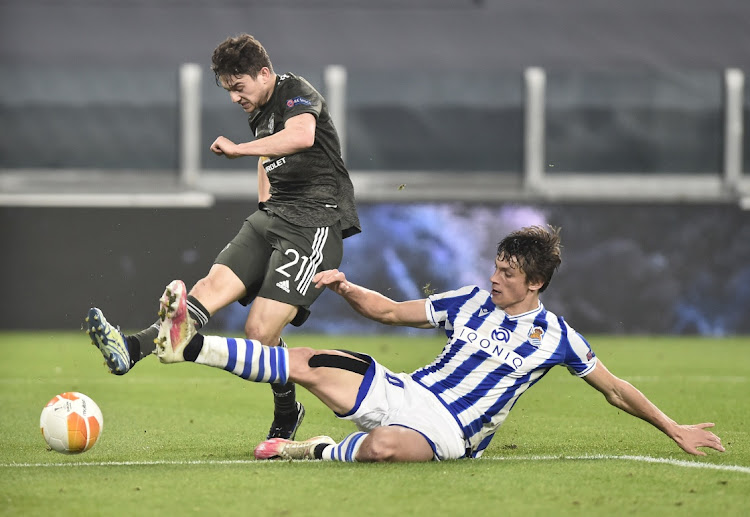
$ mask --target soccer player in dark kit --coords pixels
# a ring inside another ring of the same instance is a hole
[[[251,304],[244,329],[246,336],[269,346],[286,346],[280,335],[287,324],[301,326],[310,314],[309,308],[323,290],[311,288],[312,277],[318,272],[338,267],[342,261],[343,239],[361,231],[355,203],[353,187],[341,155],[340,142],[323,97],[306,80],[291,73],[276,74],[265,48],[250,34],[242,34],[223,41],[213,52],[211,68],[218,84],[229,92],[230,98],[246,112],[255,138],[248,142],[236,143],[223,136],[216,138],[210,148],[214,153],[231,159],[248,156],[257,158],[259,209],[247,218],[237,234],[217,256],[207,275],[193,286],[187,295],[188,312],[197,329],[206,325],[211,315],[232,303]],[[154,352],[160,322],[128,337],[107,321],[99,308],[91,308],[86,319],[89,337],[102,353],[111,372],[120,375],[127,373],[140,360]],[[273,385],[275,416],[267,437],[293,439],[304,415],[304,408],[296,399],[294,384]]]

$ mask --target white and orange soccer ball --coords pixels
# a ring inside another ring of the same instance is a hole
[[[76,392],[66,392],[56,396],[43,408],[40,419],[40,424],[42,435],[51,449],[66,454],[76,454],[84,452],[92,448],[100,436],[103,428],[103,418],[101,410],[93,400],[84,394]]]

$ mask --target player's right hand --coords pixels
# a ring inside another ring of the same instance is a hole
[[[237,144],[236,144],[227,138],[223,136],[219,136],[212,144],[210,148],[211,151],[218,155],[223,155],[231,159],[241,156],[237,148],[238,148]]]

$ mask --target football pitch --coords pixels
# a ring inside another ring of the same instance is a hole
[[[252,448],[266,436],[272,413],[271,387],[247,382],[221,370],[189,364],[161,365],[155,357],[145,359],[123,378],[107,374],[101,357],[83,332],[44,332],[0,332],[0,390],[3,406],[0,421],[0,515],[241,515],[245,516],[522,515],[750,515],[750,338],[591,337],[590,342],[599,357],[613,373],[632,383],[679,423],[714,422],[727,450],[723,454],[708,449],[706,458],[687,455],[657,429],[612,407],[588,385],[558,366],[521,398],[481,459],[413,464],[357,464],[305,461],[255,461]],[[104,415],[104,430],[96,446],[82,455],[68,456],[47,450],[39,429],[39,413],[50,398],[63,391],[79,391],[96,400]],[[410,371],[431,361],[441,351],[445,337],[425,330],[418,335],[344,336],[291,335],[290,346],[349,349],[369,353],[394,371]],[[308,412],[297,438],[328,434],[338,441],[354,430],[352,423],[339,420],[303,388],[297,391]]]

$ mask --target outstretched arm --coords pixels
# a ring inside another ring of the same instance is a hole
[[[420,328],[432,328],[432,325],[427,318],[425,310],[425,299],[397,302],[377,292],[355,284],[347,280],[343,272],[335,269],[320,272],[312,278],[316,288],[327,287],[341,296],[360,314],[370,319],[390,325],[410,326]]]
[[[218,137],[210,147],[211,151],[218,155],[223,155],[231,159],[243,156],[266,156],[270,157],[283,156],[304,150],[312,146],[315,140],[316,117],[309,113],[304,113],[290,118],[285,123],[284,129],[271,135],[248,142],[237,144],[223,136]]]
[[[694,455],[705,456],[705,452],[701,451],[697,447],[709,447],[721,452],[725,450],[719,437],[705,428],[714,427],[714,423],[704,423],[692,425],[679,425],[655,406],[650,400],[631,384],[614,376],[599,360],[595,369],[584,378],[590,385],[602,393],[610,404],[653,425],[672,439],[686,452]]]

